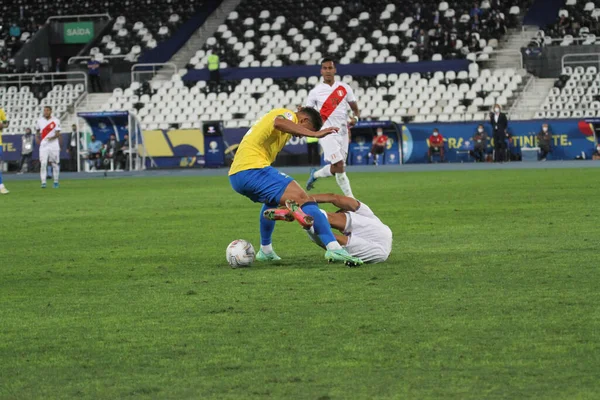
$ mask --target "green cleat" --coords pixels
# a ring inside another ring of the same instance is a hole
[[[344,248],[339,250],[327,250],[325,254],[325,258],[331,263],[336,262],[343,262],[347,266],[351,267],[355,267],[359,266],[363,264],[362,260],[356,257],[351,256]]]
[[[255,259],[258,261],[263,262],[278,261],[282,259],[274,252],[274,251],[270,253],[265,253],[261,250],[259,250],[259,251],[256,255]]]

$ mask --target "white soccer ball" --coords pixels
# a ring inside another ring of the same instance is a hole
[[[251,243],[245,240],[240,239],[234,241],[229,244],[226,250],[226,257],[227,261],[232,268],[243,267],[249,266],[254,262],[255,258],[255,251]]]

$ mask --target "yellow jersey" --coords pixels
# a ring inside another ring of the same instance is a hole
[[[239,172],[251,169],[261,169],[269,166],[275,161],[276,157],[288,141],[292,138],[291,134],[280,131],[275,128],[273,124],[276,117],[281,116],[297,124],[298,120],[296,113],[288,109],[280,108],[271,111],[258,120],[248,131],[243,138],[238,148],[229,172],[229,176]]]
[[[5,123],[3,122],[7,121],[6,115],[3,109],[1,107],[0,109],[0,122]],[[0,128],[0,146],[2,143],[2,132],[3,128]]]

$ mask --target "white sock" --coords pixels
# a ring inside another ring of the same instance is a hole
[[[42,184],[46,184],[47,176],[47,163],[42,163],[40,167],[40,174],[41,182]]]
[[[0,184],[0,189],[4,189],[5,188],[4,184]]]
[[[60,167],[58,163],[54,163],[52,164],[53,178],[55,183],[58,183],[59,181],[59,177]]]
[[[341,173],[337,173],[336,176],[336,180],[339,186],[343,192],[345,196],[351,197],[354,198],[350,185],[349,180],[345,172]]]
[[[334,250],[338,250],[342,249],[341,245],[336,241],[333,241],[326,245],[327,250],[334,251]]]
[[[329,177],[333,175],[331,172],[331,166],[329,163],[322,168],[314,173],[314,177],[317,178],[324,178]]]
[[[267,244],[269,245],[261,245],[261,249],[263,253],[268,254],[273,252],[272,244]]]

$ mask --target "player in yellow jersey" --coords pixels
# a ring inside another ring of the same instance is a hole
[[[3,129],[8,122],[7,119],[6,115],[3,109],[1,107],[0,110],[0,162],[3,154],[2,133]],[[5,187],[3,183],[2,175],[2,171],[0,167],[0,194],[8,194],[9,192]]]
[[[328,220],[320,211],[315,201],[310,198],[297,182],[287,175],[271,167],[277,155],[292,136],[303,136],[320,138],[338,131],[335,126],[320,130],[323,122],[319,112],[312,108],[306,106],[296,112],[282,108],[273,110],[263,116],[247,132],[239,146],[229,172],[229,179],[234,190],[256,202],[263,203],[260,218],[261,247],[256,257],[258,261],[281,260],[273,250],[271,237],[275,227],[275,221],[266,217],[264,212],[273,212],[272,208],[280,206],[287,208],[280,211],[290,214],[306,228],[312,227],[326,248],[325,258],[331,261],[340,261],[349,266],[357,266],[363,264],[360,259],[352,256],[340,246],[331,230]]]

